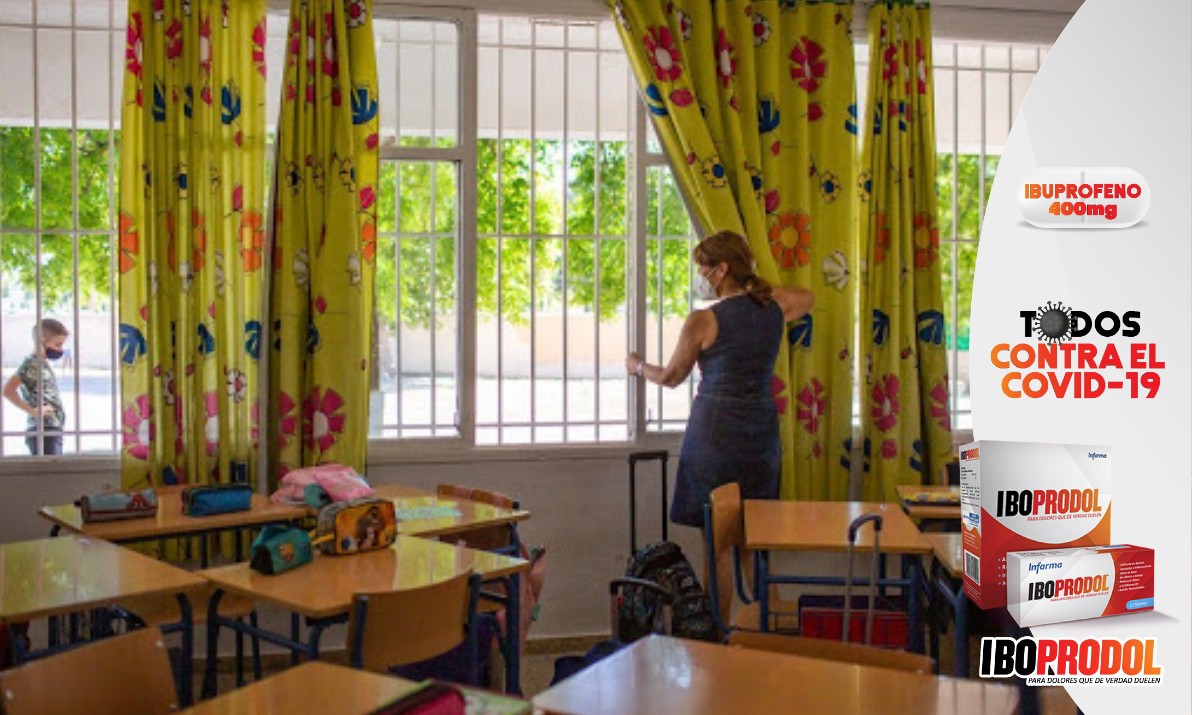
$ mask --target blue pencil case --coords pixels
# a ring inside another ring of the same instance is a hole
[[[183,515],[195,517],[211,516],[220,514],[250,510],[252,506],[253,489],[249,486],[244,484],[231,484],[227,485],[207,485],[186,487],[181,494]]]
[[[266,575],[277,575],[293,569],[310,562],[314,556],[310,536],[304,529],[280,525],[269,525],[264,527],[252,544],[251,568]]]

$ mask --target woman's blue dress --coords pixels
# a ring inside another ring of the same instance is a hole
[[[783,310],[773,301],[764,307],[746,294],[727,298],[710,307],[718,323],[718,338],[697,358],[702,378],[690,413],[682,446],[670,516],[674,523],[697,527],[703,527],[703,507],[713,489],[728,482],[739,482],[743,499],[770,499],[778,497],[781,448],[777,413],[772,393],[772,376],[784,332]]]

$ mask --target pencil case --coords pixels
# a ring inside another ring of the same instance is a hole
[[[90,523],[156,516],[158,504],[155,489],[150,488],[137,491],[111,491],[85,495],[78,502],[84,523]]]
[[[226,485],[206,485],[186,487],[181,494],[183,515],[195,517],[210,516],[226,513],[251,510],[252,504],[253,490],[248,484],[230,484]]]
[[[337,502],[320,509],[313,541],[323,553],[335,555],[349,554],[385,548],[393,544],[397,534],[395,507],[391,500],[377,498],[366,498],[345,502]]]
[[[310,537],[304,529],[280,525],[268,525],[262,529],[252,544],[250,568],[267,575],[277,575],[293,569],[310,562],[314,556]]]

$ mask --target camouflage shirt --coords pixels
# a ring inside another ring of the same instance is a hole
[[[65,422],[65,414],[55,375],[48,362],[36,356],[28,356],[18,369],[16,374],[20,381],[19,395],[27,404],[37,410],[43,405],[51,406],[54,410],[44,418],[43,430],[62,430]],[[27,429],[34,432],[37,428],[38,415],[29,415],[27,422]]]

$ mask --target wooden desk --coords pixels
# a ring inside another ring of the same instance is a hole
[[[317,658],[322,631],[329,625],[345,622],[355,593],[413,588],[431,584],[471,570],[487,581],[506,579],[507,623],[520,623],[520,599],[519,574],[529,569],[529,561],[416,537],[399,536],[391,548],[362,554],[339,556],[316,555],[311,563],[277,576],[264,575],[252,570],[247,563],[232,564],[198,572],[217,588],[208,606],[208,663],[214,666],[220,626],[246,633],[312,658]],[[280,606],[293,614],[290,633],[288,637],[217,616],[216,609],[224,591]],[[519,632],[515,627],[508,629],[506,681],[512,692],[519,692]],[[306,616],[311,627],[307,643],[299,641],[298,616]],[[209,667],[205,692],[214,690],[214,671]]]
[[[1013,688],[981,681],[953,679],[657,636],[649,636],[533,698],[534,705],[553,715],[653,715],[657,713],[683,713],[687,715],[746,713],[753,715],[830,714],[839,715],[881,713],[885,715],[1007,715],[1014,712],[1019,696]]]
[[[957,532],[937,533],[925,534],[924,537],[931,545],[936,562],[953,578],[959,580],[963,579],[963,551],[962,534]]]
[[[879,514],[883,520],[880,541],[882,554],[931,554],[930,545],[898,505],[886,503],[854,502],[824,502],[761,500],[745,500],[744,506],[745,540],[748,549],[845,552],[848,548],[848,526],[853,519],[864,514]],[[871,551],[873,529],[867,526],[861,530],[856,548],[860,552]]]
[[[253,494],[252,510],[200,517],[182,515],[181,495],[182,487],[169,486],[156,489],[158,500],[157,516],[108,522],[83,523],[80,508],[72,504],[62,504],[42,507],[38,512],[40,516],[53,524],[51,535],[56,535],[60,529],[116,543],[127,543],[164,538],[198,535],[301,520],[307,517],[307,508],[280,505],[273,502],[265,495]]]
[[[529,511],[505,509],[472,501],[437,495],[431,492],[415,488],[392,484],[384,484],[376,486],[377,496],[392,500],[398,510],[425,507],[448,506],[460,511],[460,516],[400,521],[398,527],[400,534],[427,537],[464,533],[468,531],[524,521],[530,517]]]
[[[189,690],[193,636],[191,609],[188,595],[207,587],[204,578],[102,540],[72,535],[67,537],[0,544],[0,622],[10,623],[61,615],[109,606],[128,598],[171,595],[178,597],[182,618],[175,629],[182,633],[183,702],[189,702]],[[14,660],[19,663],[25,658],[28,645],[23,636],[13,639]]]
[[[184,712],[196,715],[234,715],[275,713],[289,715],[326,715],[331,712],[346,715],[365,715],[419,687],[416,683],[398,678],[316,661],[311,661],[200,704]]]
[[[898,496],[906,513],[913,519],[925,521],[960,521],[960,486],[932,485],[924,486],[900,485],[896,487]],[[925,495],[937,496],[946,503],[934,504],[921,498]]]
[[[896,504],[861,502],[812,502],[765,500],[744,500],[744,522],[746,547],[755,552],[755,577],[763,631],[770,628],[769,607],[771,584],[845,585],[844,577],[777,575],[770,574],[770,550],[844,553],[849,549],[848,524],[861,515],[874,514],[882,516],[879,553],[900,555],[903,559],[903,578],[881,578],[878,585],[899,587],[907,594],[909,625],[909,649],[923,653],[919,596],[921,586],[922,556],[931,553],[931,547],[907,515]],[[874,529],[866,525],[858,534],[856,551],[863,554],[872,550]],[[869,575],[857,573],[853,585],[868,584]]]

